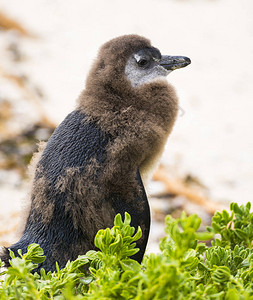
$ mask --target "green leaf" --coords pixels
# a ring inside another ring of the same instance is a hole
[[[245,230],[240,229],[236,228],[238,229],[234,229],[234,231],[237,236],[238,237],[242,240],[248,239],[247,238],[247,232],[243,231]]]
[[[115,253],[120,251],[122,247],[123,243],[123,241],[122,236],[118,234],[114,243],[110,244],[109,249],[109,253],[111,254],[115,254]]]
[[[53,299],[69,299],[73,300],[86,299],[98,300],[103,299],[140,299],[180,299],[198,300],[205,299],[219,299],[224,300],[251,299],[253,294],[253,251],[252,246],[253,226],[253,215],[250,211],[250,204],[239,206],[231,203],[232,212],[223,211],[214,215],[212,222],[212,227],[207,228],[207,232],[197,232],[201,219],[196,215],[188,216],[184,212],[178,220],[170,216],[166,217],[166,230],[167,236],[159,243],[163,253],[145,255],[141,265],[127,256],[133,256],[138,250],[135,243],[141,236],[141,230],[130,226],[131,217],[126,213],[124,222],[119,214],[115,216],[114,227],[98,231],[94,242],[99,251],[92,250],[80,256],[74,262],[68,261],[65,267],[61,269],[56,263],[57,272],[46,272],[42,268],[40,274],[32,273],[37,264],[45,258],[43,251],[37,244],[33,244],[28,247],[27,253],[18,252],[18,257],[11,253],[11,265],[5,273],[4,279],[0,279],[0,299],[40,299],[44,300]],[[212,245],[197,241],[201,240],[205,241],[209,238],[213,238]],[[219,237],[213,233],[220,233]]]
[[[206,241],[212,239],[214,237],[214,233],[212,232],[196,232],[195,234],[197,239],[201,241]]]
[[[129,215],[126,211],[125,213],[124,226],[129,225],[130,225],[131,221],[131,218],[130,213]]]
[[[140,265],[137,261],[127,258],[129,259],[124,259],[120,261],[120,265],[121,265],[123,271],[131,271],[135,272],[135,273],[140,271],[141,269]]]
[[[123,225],[123,223],[122,218],[120,213],[116,215],[114,221],[114,225],[120,227],[120,229]]]
[[[229,281],[231,275],[230,273],[230,269],[228,267],[224,266],[220,266],[219,268],[218,266],[212,274],[212,278],[214,282],[219,283],[223,283]]]
[[[142,231],[140,226],[138,226],[138,229],[136,233],[132,238],[132,241],[136,241],[140,239],[142,236]]]

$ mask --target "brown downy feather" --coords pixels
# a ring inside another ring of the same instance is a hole
[[[104,175],[105,179],[111,178],[110,183],[114,183],[122,192],[123,181],[129,180],[129,191],[124,191],[127,196],[133,189],[134,182],[131,182],[136,165],[144,176],[148,173],[162,153],[165,144],[168,136],[172,129],[177,115],[178,107],[178,102],[176,94],[173,87],[163,80],[157,80],[153,82],[145,84],[139,87],[132,87],[130,82],[125,75],[125,65],[131,54],[145,47],[151,47],[149,40],[135,35],[127,35],[115,39],[102,46],[87,79],[86,88],[81,94],[78,101],[78,108],[91,118],[91,120],[96,122],[105,133],[108,133],[114,137],[113,142],[108,145],[107,152],[106,169]]]

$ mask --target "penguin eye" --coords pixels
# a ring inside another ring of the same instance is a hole
[[[134,57],[139,67],[142,68],[146,67],[150,62],[150,57],[149,57],[146,55],[142,55],[138,53],[134,55]]]
[[[141,59],[137,62],[138,64],[138,66],[143,67],[144,67],[150,62],[146,59],[143,58]]]

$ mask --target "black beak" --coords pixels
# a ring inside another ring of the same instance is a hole
[[[180,56],[172,56],[162,55],[162,57],[160,61],[160,65],[164,68],[168,70],[173,70],[185,67],[191,63],[191,61],[188,57]]]

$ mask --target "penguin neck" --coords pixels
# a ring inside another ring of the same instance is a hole
[[[77,109],[80,110],[93,121],[97,122],[100,127],[105,131],[113,135],[119,133],[120,129],[133,124],[135,118],[139,123],[141,115],[144,122],[151,119],[154,123],[159,122],[161,127],[166,131],[174,121],[176,117],[178,108],[178,100],[173,87],[163,80],[158,80],[150,83],[144,84],[136,88],[132,87],[130,82],[126,79],[124,83],[124,88],[119,89],[120,84],[115,85],[111,85],[107,83],[94,86],[93,87],[89,86],[79,96]]]

